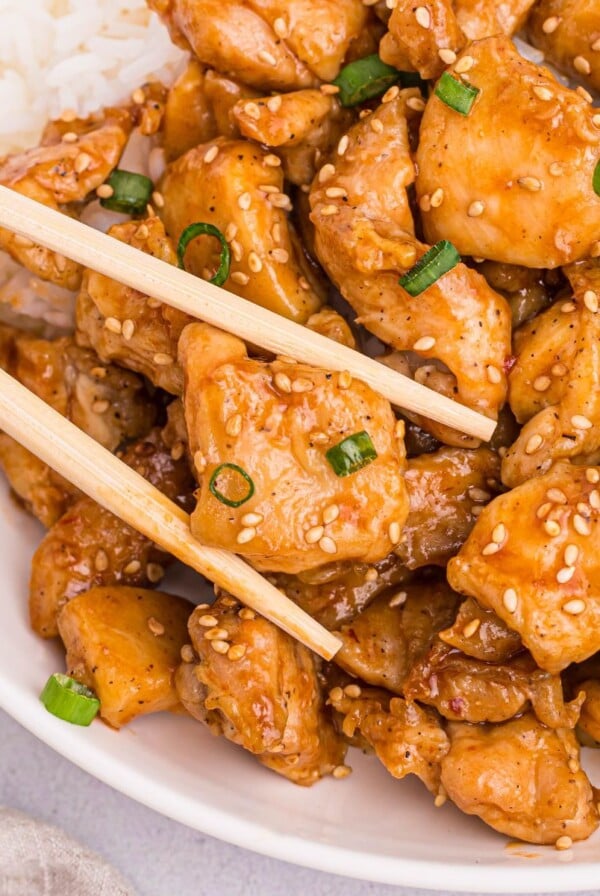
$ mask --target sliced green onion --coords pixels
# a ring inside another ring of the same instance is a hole
[[[596,194],[600,197],[600,161],[598,161],[595,168],[593,176],[593,188]]]
[[[337,476],[342,477],[348,476],[366,466],[376,459],[378,455],[369,435],[366,431],[361,431],[346,438],[326,452],[326,457]]]
[[[448,72],[444,72],[441,77],[435,89],[435,95],[443,101],[448,106],[462,115],[467,116],[470,112],[474,102],[480,91],[480,89],[460,81],[453,77]]]
[[[451,242],[444,240],[437,243],[426,252],[413,268],[400,278],[399,283],[411,296],[415,297],[419,295],[435,283],[445,274],[454,268],[461,260],[459,253]]]
[[[383,94],[390,87],[402,80],[403,73],[396,69],[384,63],[376,53],[353,62],[344,67],[332,84],[339,88],[339,98],[342,105],[346,107],[356,105]]]
[[[221,245],[220,263],[217,271],[214,276],[210,279],[211,283],[220,286],[226,281],[229,275],[231,262],[231,254],[229,246],[222,232],[215,226],[209,223],[199,222],[192,224],[185,228],[180,237],[177,249],[178,262],[180,268],[184,268],[184,258],[187,247],[191,241],[202,235],[209,235],[217,238]]]
[[[230,507],[236,508],[247,502],[253,495],[255,491],[255,486],[250,476],[240,466],[230,463],[224,463],[216,468],[211,477],[209,484],[209,488],[212,494],[222,503]],[[222,475],[224,471],[231,471],[236,475],[233,477],[229,477],[230,481],[228,484],[233,492],[240,490],[240,485],[246,488],[246,493],[241,495],[239,498],[226,496],[217,486],[217,479]],[[244,483],[240,483],[240,476]]]
[[[55,673],[48,680],[40,696],[40,700],[48,711],[59,718],[70,723],[88,727],[97,714],[100,708],[100,702],[94,693],[90,689],[64,674]]]
[[[135,173],[115,168],[105,184],[113,189],[113,194],[109,197],[100,199],[101,206],[110,210],[132,215],[140,215],[144,214],[149,203],[154,189],[153,183],[148,177]]]

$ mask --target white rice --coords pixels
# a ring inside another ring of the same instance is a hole
[[[57,118],[67,109],[85,115],[103,106],[123,101],[138,86],[152,76],[169,84],[185,59],[185,54],[173,45],[166,29],[155,14],[149,12],[143,0],[0,0],[0,155],[36,144],[43,126],[49,118]]]

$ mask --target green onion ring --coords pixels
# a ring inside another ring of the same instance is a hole
[[[600,161],[598,161],[595,168],[593,176],[593,188],[596,195],[600,196]]]
[[[185,228],[180,237],[177,248],[177,254],[179,267],[185,269],[184,258],[187,247],[191,241],[202,235],[208,235],[217,238],[221,245],[220,263],[218,269],[215,274],[210,280],[210,282],[220,287],[226,281],[229,276],[231,263],[231,254],[229,246],[222,232],[215,226],[209,223],[201,222],[197,222],[191,224]]]
[[[399,279],[399,284],[413,297],[418,296],[435,283],[445,274],[454,268],[461,261],[461,257],[452,243],[446,240],[442,240],[429,249],[422,257],[415,266]]]
[[[113,194],[109,197],[100,199],[101,206],[106,209],[136,216],[143,215],[150,200],[154,189],[153,182],[146,176],[120,169],[114,169],[105,184],[113,189]]]
[[[332,83],[339,88],[338,96],[342,106],[349,107],[354,106],[385,93],[388,88],[402,80],[404,73],[384,63],[376,53],[346,65]]]
[[[456,79],[450,73],[444,72],[440,78],[434,92],[436,96],[452,109],[462,115],[467,116],[470,112],[474,102],[480,91],[480,89]]]
[[[251,478],[245,470],[236,464],[230,463],[223,463],[216,468],[211,477],[209,484],[209,490],[217,500],[229,507],[236,508],[244,504],[254,495],[255,487]],[[233,501],[221,493],[216,486],[216,481],[219,475],[224,469],[229,469],[234,471],[240,475],[248,484],[248,492],[241,500]]]
[[[345,438],[326,452],[326,457],[336,475],[340,477],[345,477],[359,470],[374,461],[378,454],[367,431],[361,431]]]
[[[70,723],[86,727],[90,725],[100,709],[100,702],[93,691],[66,675],[59,673],[54,673],[48,680],[40,696],[40,700],[48,711],[59,718]]]

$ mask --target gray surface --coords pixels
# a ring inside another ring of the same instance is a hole
[[[364,883],[301,868],[253,854],[197,833],[142,807],[81,771],[38,741],[0,711],[0,804],[19,809],[59,826],[82,843],[100,853],[126,876],[138,889],[140,896],[303,896],[423,896],[430,892]]]

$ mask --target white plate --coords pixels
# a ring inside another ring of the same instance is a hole
[[[46,712],[37,697],[49,674],[64,668],[60,649],[33,636],[27,622],[27,587],[30,557],[41,535],[41,528],[14,505],[0,484],[0,566],[3,575],[0,656],[0,706],[37,737],[83,769],[123,793],[165,815],[205,833],[255,851],[301,865],[378,882],[466,892],[550,892],[597,888],[600,871],[598,836],[565,853],[549,848],[508,845],[506,839],[448,805],[436,811],[429,794],[415,778],[395,782],[374,759],[354,751],[349,760],[356,772],[346,781],[325,780],[311,789],[298,788],[261,767],[252,757],[222,739],[213,738],[198,722],[165,714],[144,718],[118,733],[97,722],[85,730],[63,723]],[[596,781],[600,780],[600,757],[592,756],[596,764]]]

